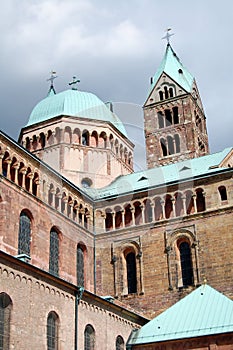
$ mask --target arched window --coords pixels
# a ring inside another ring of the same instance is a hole
[[[173,138],[170,136],[168,136],[167,139],[168,151],[169,155],[171,155],[175,153],[174,151],[174,147]]]
[[[157,114],[158,118],[159,128],[164,128],[164,117],[162,113],[163,112],[158,112]]]
[[[178,124],[179,122],[178,107],[176,106],[172,108],[173,114],[173,116],[174,124]]]
[[[116,339],[116,350],[124,350],[124,341],[122,337],[118,335]]]
[[[84,132],[83,130],[82,137],[82,145],[90,146],[89,145],[89,133],[86,129]]]
[[[200,188],[196,190],[196,200],[197,208],[197,212],[205,211],[206,207],[205,204],[205,200],[204,193],[203,189]]]
[[[227,200],[227,194],[226,187],[225,186],[222,186],[218,187],[218,188],[221,199],[221,201],[223,201]]]
[[[163,92],[161,91],[159,91],[159,98],[161,102],[163,99]]]
[[[172,115],[170,110],[168,109],[166,109],[165,112],[166,126],[171,126],[172,124]]]
[[[50,247],[49,266],[49,272],[52,274],[56,276],[58,276],[59,272],[59,239],[57,231],[53,228],[52,228],[50,232]]]
[[[160,141],[160,143],[162,151],[163,156],[167,156],[167,149],[166,142],[164,138],[161,138]]]
[[[77,249],[77,285],[80,287],[84,287],[84,249],[80,246],[82,245],[78,244]]]
[[[129,252],[126,256],[126,264],[127,274],[127,278],[128,294],[135,293],[137,292],[137,287],[136,268],[136,260],[135,253],[131,252]]]
[[[94,329],[91,325],[87,325],[85,329],[84,336],[84,350],[95,350],[95,333]]]
[[[31,220],[29,216],[23,211],[22,211],[20,215],[19,225],[18,240],[18,254],[25,254],[29,256],[30,256],[30,251],[31,231]]]
[[[54,312],[50,312],[47,319],[47,350],[58,350],[58,326],[59,320],[57,314]]]
[[[180,258],[181,268],[182,276],[183,286],[186,286],[193,285],[193,272],[192,263],[190,246],[188,242],[184,241],[183,241],[179,244]]]
[[[169,96],[172,97],[174,96],[173,92],[173,88],[170,87],[169,90]]]
[[[10,337],[10,322],[12,303],[11,298],[5,293],[0,293],[0,349],[3,350],[9,350],[10,348],[10,341],[9,343]]]
[[[176,134],[174,135],[175,143],[175,153],[180,153],[180,138],[178,134]]]
[[[164,87],[165,99],[167,99],[169,97],[168,92],[168,88],[166,86]]]

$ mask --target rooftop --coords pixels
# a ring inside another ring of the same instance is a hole
[[[204,284],[152,320],[140,329],[131,333],[131,335],[128,341],[128,345],[144,344],[172,340],[218,334],[233,332],[233,301],[209,286]]]

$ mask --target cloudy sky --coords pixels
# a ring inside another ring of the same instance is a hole
[[[171,39],[172,46],[183,63],[196,78],[206,113],[211,153],[232,145],[231,135],[232,131],[233,72],[232,68],[233,54],[232,42],[233,0],[195,0],[195,2],[186,0],[120,0],[116,1],[98,0],[2,0],[0,18],[0,42],[1,48],[0,63],[1,77],[0,81],[1,93],[1,129],[12,137],[17,139],[21,127],[26,124],[31,111],[35,104],[47,95],[48,87],[47,79],[51,70],[56,70],[58,77],[54,82],[57,92],[67,89],[74,74],[82,81],[79,85],[80,90],[93,92],[104,101],[113,101],[131,133],[135,143],[143,148],[141,107],[147,96],[150,76],[154,74],[165,52],[166,42],[161,39],[167,27],[171,27],[175,34]]]

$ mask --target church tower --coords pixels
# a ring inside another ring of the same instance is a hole
[[[147,164],[148,168],[151,168],[205,155],[209,153],[208,137],[206,126],[206,120],[201,100],[196,83],[194,78],[182,64],[168,41],[165,54],[161,63],[153,78],[151,78],[151,85],[149,94],[144,106],[144,125],[146,142]]]

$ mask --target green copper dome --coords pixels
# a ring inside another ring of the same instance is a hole
[[[38,103],[34,108],[29,118],[28,122],[26,126],[30,126],[34,124],[42,122],[61,115],[76,117],[81,118],[88,118],[90,119],[108,122],[114,125],[123,135],[127,136],[125,128],[123,124],[117,116],[95,95],[91,93],[74,90],[68,90],[55,94],[50,93],[47,97]]]

